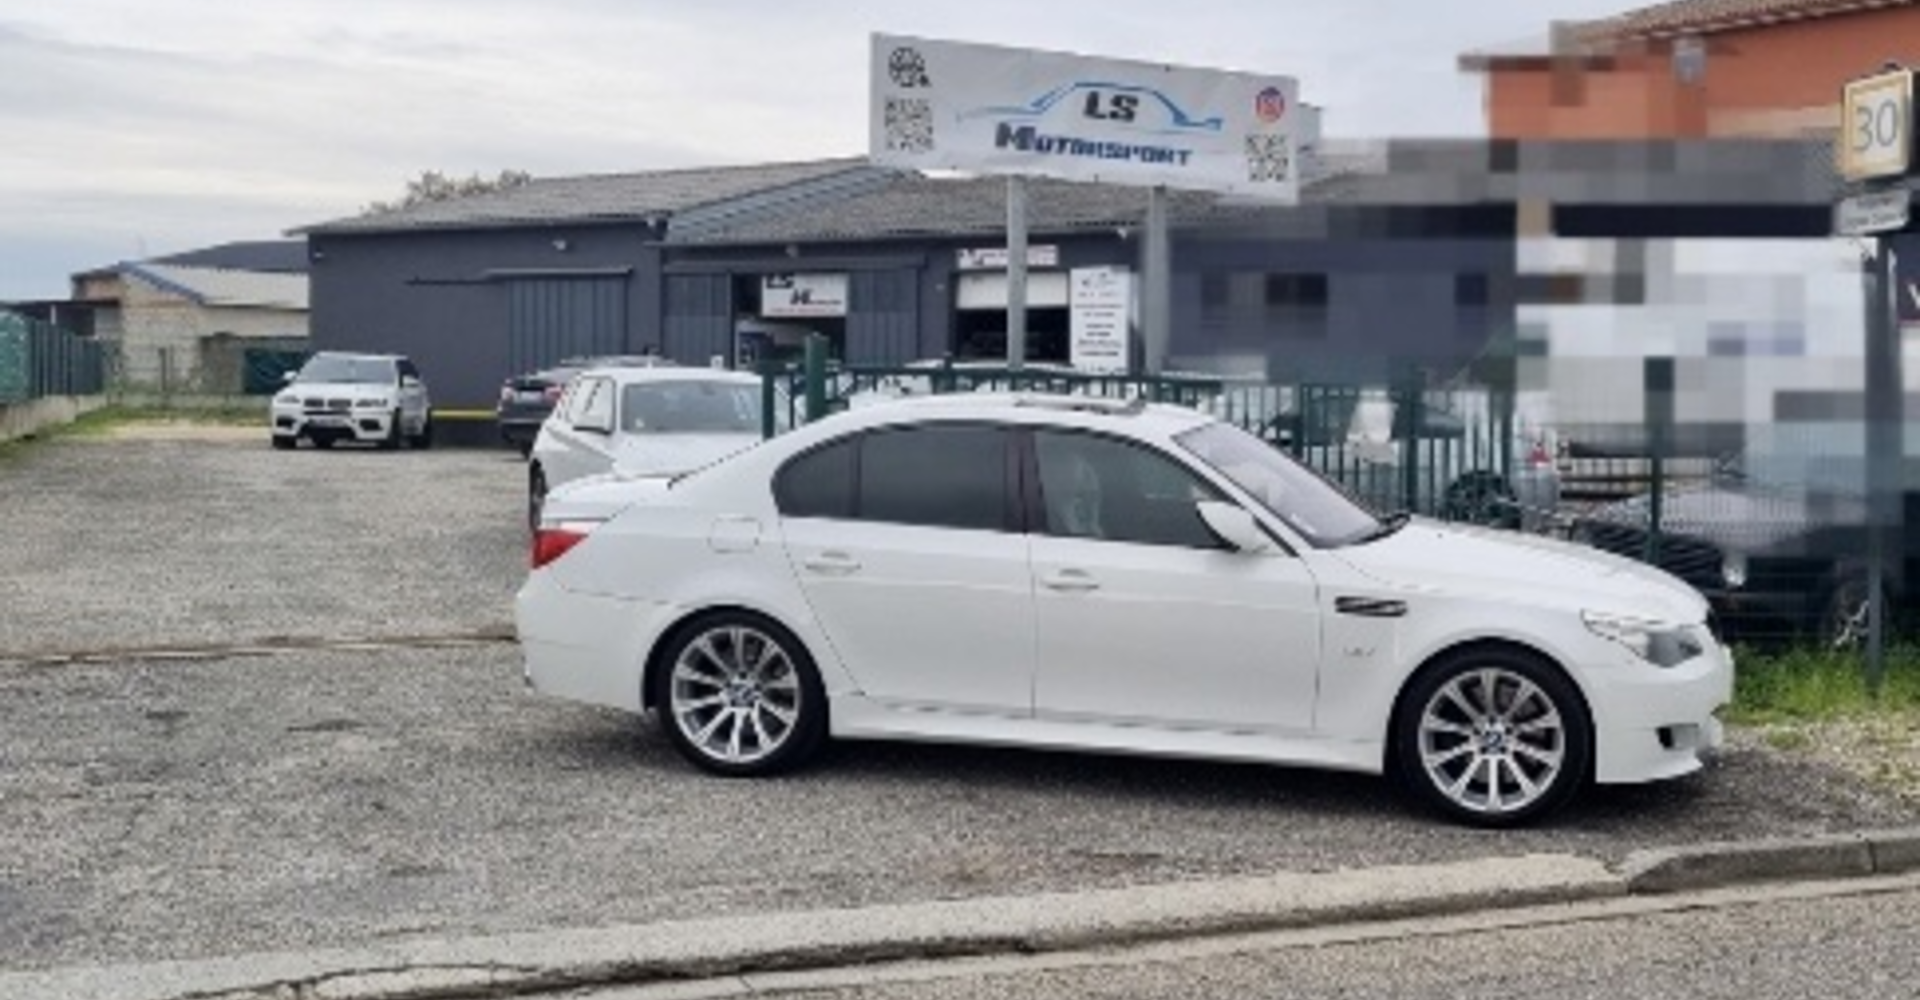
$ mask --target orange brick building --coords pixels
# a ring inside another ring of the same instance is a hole
[[[1877,71],[1889,60],[1920,67],[1920,3],[1915,0],[1679,0],[1594,22],[1554,25],[1551,39],[1536,51],[1472,53],[1462,58],[1462,68],[1484,74],[1489,136],[1502,139],[1670,139],[1727,136],[1783,137],[1824,132],[1838,126],[1840,91],[1847,80]]]

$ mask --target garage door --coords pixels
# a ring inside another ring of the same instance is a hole
[[[1008,304],[1008,278],[1004,272],[963,273],[957,282],[956,307],[961,310],[1004,310]],[[1069,304],[1067,274],[1059,271],[1033,271],[1028,274],[1027,303],[1031,308],[1066,308]]]
[[[566,357],[620,353],[626,350],[628,280],[621,277],[519,279],[508,282],[510,370],[520,373],[546,367]]]
[[[734,309],[731,276],[723,274],[703,275],[669,275],[666,280],[663,353],[678,362],[690,364],[705,364],[715,355],[731,357],[733,350]]]

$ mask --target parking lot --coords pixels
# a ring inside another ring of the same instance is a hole
[[[206,956],[439,935],[699,917],[770,908],[815,908],[1226,875],[1569,851],[1616,859],[1635,847],[1887,825],[1913,818],[1839,774],[1789,762],[1744,739],[1706,775],[1666,787],[1599,794],[1543,829],[1494,835],[1412,815],[1375,780],[1267,768],[928,747],[840,746],[818,767],[782,781],[725,781],[693,773],[650,723],[527,696],[512,643],[498,639],[526,563],[521,463],[509,451],[273,452],[260,431],[56,441],[0,463],[0,947],[6,968]]]

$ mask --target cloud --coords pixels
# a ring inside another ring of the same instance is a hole
[[[66,0],[0,16],[0,85],[0,213],[9,256],[0,276],[0,298],[60,295],[67,274],[102,262],[71,255],[100,246],[273,236],[289,228],[350,214],[369,201],[394,197],[422,170],[491,174],[509,168],[558,175],[850,154],[865,149],[868,34],[877,31],[1285,73],[1301,77],[1306,98],[1327,107],[1330,133],[1376,135],[1474,131],[1480,123],[1477,82],[1454,69],[1460,50],[1540,30],[1547,19],[1607,13],[1600,0],[1548,0],[1511,8],[1477,0],[1440,11],[1416,0],[1310,0],[1263,6],[1232,0],[1044,4],[1028,0],[981,0],[939,5],[856,0],[795,5],[762,0],[554,0],[535,6],[516,0],[286,0],[252,5],[206,1]]]

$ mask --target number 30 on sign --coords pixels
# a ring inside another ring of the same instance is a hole
[[[1849,180],[1864,180],[1906,175],[1912,167],[1914,73],[1909,70],[1900,70],[1848,83],[1844,92],[1840,158],[1843,175]]]

